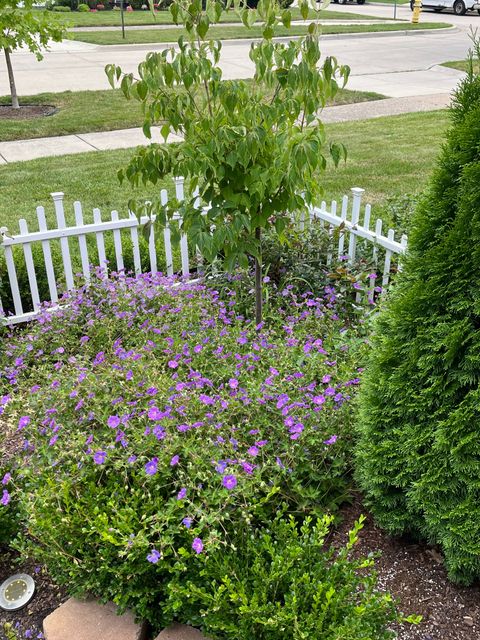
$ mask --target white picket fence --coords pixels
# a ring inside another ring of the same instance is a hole
[[[150,218],[144,217],[139,219],[131,213],[128,218],[120,219],[117,211],[112,211],[109,220],[102,220],[100,209],[93,209],[93,223],[85,222],[81,202],[74,202],[75,225],[67,227],[63,200],[64,193],[52,193],[57,226],[53,230],[47,227],[44,206],[37,207],[38,231],[30,231],[24,219],[19,220],[19,235],[10,235],[8,228],[0,227],[0,246],[3,250],[14,313],[5,316],[0,298],[0,314],[9,325],[33,320],[44,302],[55,304],[59,301],[58,281],[62,280],[67,290],[73,289],[75,282],[71,256],[72,242],[76,241],[81,262],[82,276],[87,283],[95,269],[89,257],[87,242],[87,236],[95,236],[98,259],[104,277],[108,277],[108,267],[105,248],[105,234],[112,232],[117,272],[123,272],[125,257],[121,234],[124,230],[129,231],[132,247],[134,271],[138,276],[142,271],[139,232]],[[363,189],[353,188],[351,202],[348,196],[343,197],[339,216],[337,213],[337,202],[333,200],[328,211],[325,201],[318,207],[313,207],[296,218],[301,231],[307,223],[319,218],[332,238],[334,228],[339,227],[337,252],[339,257],[345,256],[352,264],[357,254],[358,238],[372,244],[372,260],[377,263],[379,246],[385,249],[382,285],[388,284],[393,254],[402,255],[407,248],[407,239],[404,235],[399,241],[395,241],[395,231],[389,228],[387,236],[382,235],[382,220],[376,220],[374,231],[370,229],[371,207],[367,204],[364,208],[363,220],[360,224]],[[16,246],[21,246],[28,278],[30,300],[26,303],[34,310],[25,312],[17,274],[16,263],[18,256],[13,253]],[[37,281],[39,265],[35,264],[32,248],[33,243],[41,243],[49,294],[49,300],[41,299]],[[173,253],[170,229],[166,228],[162,231],[167,275],[174,275]],[[181,234],[179,245],[182,276],[190,275],[189,249],[186,236]],[[154,224],[150,228],[148,244],[149,271],[157,272],[157,251]],[[51,251],[51,241],[60,241],[61,264],[54,264]],[[180,201],[184,198],[184,178],[175,178],[176,199]],[[161,200],[164,205],[168,202],[167,190],[161,190]],[[328,250],[327,263],[333,263],[333,250]],[[175,216],[181,223],[180,216]]]

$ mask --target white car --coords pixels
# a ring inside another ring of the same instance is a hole
[[[437,12],[440,12],[445,9],[449,9],[453,10],[453,13],[457,15],[463,15],[468,11],[477,11],[480,15],[480,6],[477,0],[422,0],[421,2],[422,8],[430,8]],[[410,0],[410,7],[413,12],[414,4],[414,0]]]

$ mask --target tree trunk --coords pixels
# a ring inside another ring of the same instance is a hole
[[[258,254],[255,258],[255,316],[257,325],[262,322],[262,263],[261,240],[261,228],[257,227],[255,230],[255,237],[258,242]]]
[[[11,97],[11,106],[16,109],[20,108],[15,82],[11,60],[10,53],[11,53],[10,49],[6,48],[4,50],[9,80]]]

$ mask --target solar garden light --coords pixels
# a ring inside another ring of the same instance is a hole
[[[16,611],[26,606],[32,600],[35,590],[35,584],[33,578],[26,574],[15,574],[6,579],[0,586],[0,609],[7,611]]]

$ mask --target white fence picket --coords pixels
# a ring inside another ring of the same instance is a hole
[[[90,266],[88,252],[88,247],[85,234],[78,234],[78,240],[79,248],[82,266],[83,276],[86,282],[88,283],[91,277],[90,270]],[[74,204],[74,208],[76,224],[79,228],[84,226],[82,207],[80,202],[76,201]]]
[[[5,260],[9,279],[9,283],[13,301],[15,313],[16,316],[23,316],[23,309],[19,287],[13,255],[12,247],[8,245],[4,247],[5,255]]]
[[[392,250],[387,249],[385,253],[384,269],[383,270],[382,287],[384,288],[388,285],[391,266],[391,262]],[[394,235],[395,233],[393,229],[389,229],[387,238],[392,241],[394,240]]]
[[[103,277],[107,277],[108,273],[108,267],[105,248],[104,235],[102,231],[98,230],[95,232],[98,255],[98,259],[101,272]],[[93,208],[93,217],[94,223],[100,230],[102,224],[101,211],[97,208]]]
[[[111,219],[103,221],[99,209],[93,210],[93,223],[85,223],[80,202],[74,202],[75,226],[66,226],[63,202],[63,193],[53,193],[52,197],[54,202],[58,228],[48,229],[43,207],[36,208],[40,231],[29,231],[25,221],[20,221],[20,235],[11,237],[6,228],[0,228],[0,248],[4,249],[5,260],[15,315],[6,318],[9,324],[27,321],[34,317],[41,303],[36,277],[36,270],[31,245],[41,241],[51,301],[58,302],[56,271],[61,267],[52,260],[51,244],[53,240],[60,242],[63,267],[63,274],[58,271],[59,280],[65,279],[67,290],[74,286],[69,238],[75,238],[78,242],[84,280],[88,282],[91,277],[87,238],[95,233],[99,263],[106,276],[107,270],[104,234],[112,232],[117,271],[124,271],[124,250],[121,233],[123,229],[129,231],[132,243],[134,271],[138,276],[142,270],[142,260],[139,238],[139,226],[145,225],[150,220],[146,215],[139,220],[129,211],[129,217],[120,219],[117,211],[111,211]],[[364,208],[363,225],[360,221],[361,202],[363,189],[355,188],[352,192],[351,220],[348,215],[350,202],[348,196],[343,197],[340,215],[337,214],[337,203],[333,200],[328,211],[324,201],[320,207],[308,206],[302,218],[296,215],[296,224],[303,220],[303,225],[315,220],[328,231],[329,238],[326,259],[328,265],[332,264],[334,249],[333,245],[334,229],[339,228],[338,257],[344,257],[345,241],[348,240],[348,257],[350,264],[355,260],[358,238],[363,239],[366,246],[371,242],[373,262],[378,265],[380,247],[385,253],[382,281],[383,288],[388,284],[394,255],[402,255],[407,247],[407,237],[402,235],[400,242],[395,240],[395,233],[391,228],[386,236],[382,235],[382,220],[376,220],[375,230],[370,229],[371,208],[368,204]],[[14,246],[21,246],[24,254],[34,311],[24,312],[15,263]],[[173,216],[180,229],[180,244],[181,272],[186,277],[190,272],[188,241],[182,227],[182,219],[178,213]],[[171,231],[167,224],[163,231],[167,275],[173,275],[174,269]],[[148,241],[150,268],[154,273],[157,269],[157,259],[155,232],[152,227]],[[184,178],[175,178],[176,199],[181,203],[184,199]],[[373,300],[375,284],[381,284],[372,278],[367,289],[369,297]],[[166,205],[168,201],[166,189],[160,192],[161,205]],[[195,207],[199,208],[201,204],[197,193],[193,194]],[[201,258],[196,249],[200,271]],[[4,310],[0,300],[0,313]],[[398,270],[402,267],[399,261]]]
[[[168,222],[164,229],[164,242],[166,262],[166,268],[168,276],[172,276],[174,272],[171,239],[171,233]],[[160,202],[164,207],[168,202],[168,195],[167,190],[163,189],[160,194]]]
[[[334,227],[330,224],[328,228],[328,246],[326,262],[327,266],[330,266],[333,260],[333,237]],[[337,205],[337,201],[332,201],[330,210],[332,215],[336,216]]]
[[[348,209],[348,205],[349,201],[348,196],[345,195],[342,200],[342,206],[340,220],[340,230],[338,248],[338,255],[340,259],[344,254],[345,232],[345,222],[347,218]]]
[[[74,281],[71,260],[68,237],[67,237],[60,233],[60,243],[67,290],[73,289],[74,285]],[[66,228],[63,202],[64,194],[63,192],[57,192],[51,194],[54,204],[58,228],[58,230],[62,230]]]
[[[149,247],[150,269],[153,274],[158,272],[157,262],[157,258],[155,240],[155,233],[153,221],[150,225],[149,234],[149,239],[148,241]]]
[[[352,188],[351,190],[353,195],[352,202],[352,228],[356,228],[359,222],[361,204],[362,194],[364,193],[364,189],[358,188]],[[348,254],[349,258],[349,263],[352,264],[354,263],[356,255],[356,247],[357,235],[354,233],[350,233],[349,242]]]
[[[114,229],[113,232],[114,247],[117,267],[117,271],[120,272],[124,271],[124,265],[122,247],[121,233],[119,229]],[[117,222],[119,220],[118,211],[111,211],[111,218],[113,222]]]
[[[51,302],[56,303],[58,300],[58,295],[54,267],[51,253],[50,240],[42,240],[42,247],[49,290],[50,298]],[[36,210],[39,229],[41,231],[47,231],[47,226],[44,207],[40,206]]]
[[[34,311],[40,310],[40,299],[36,275],[31,246],[31,243],[25,242],[23,245],[23,250],[29,285]],[[27,223],[25,219],[20,219],[19,222],[20,235],[28,235],[29,232]]]
[[[129,215],[131,220],[137,221],[137,224],[135,226],[131,226],[130,231],[132,246],[134,265],[134,269],[135,275],[139,275],[141,272],[141,259],[139,247],[138,230],[138,221],[135,215],[130,210]]]
[[[184,276],[188,276],[190,271],[189,262],[188,247],[188,243],[187,236],[183,233],[181,229],[182,225],[182,221],[181,217],[178,217],[178,220],[180,228],[180,249],[181,257],[182,273]],[[184,177],[177,177],[174,179],[175,183],[176,197],[178,201],[182,201],[185,199],[184,190]]]
[[[381,219],[377,219],[376,221],[375,230],[375,234],[378,238],[379,237],[381,236],[382,232],[383,221]],[[377,266],[378,262],[378,247],[377,243],[374,243],[372,255],[372,259],[375,266]]]

